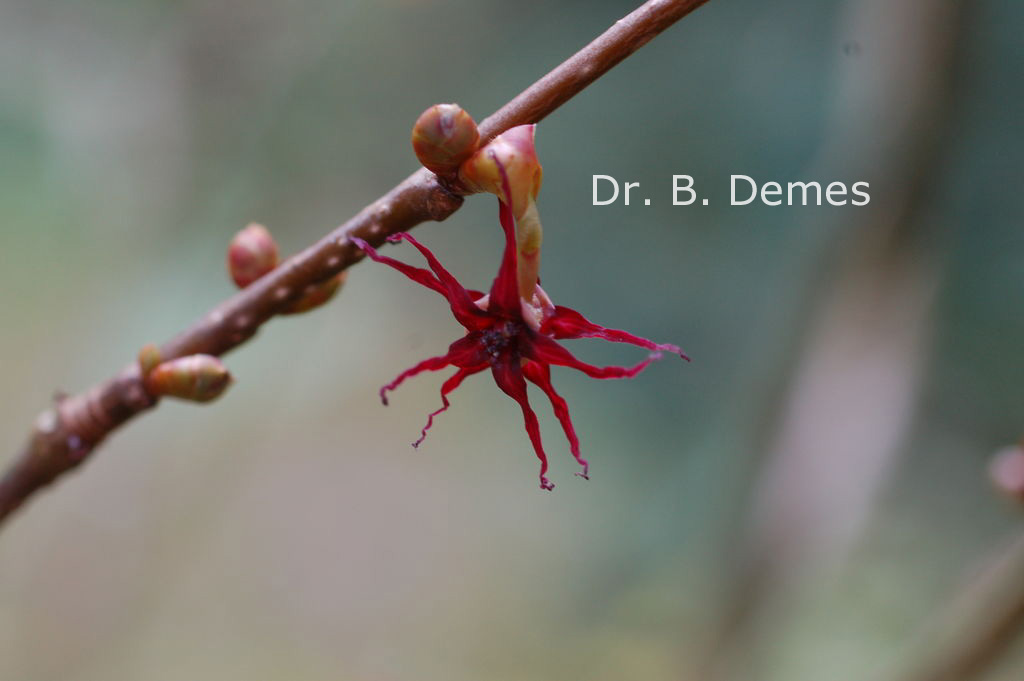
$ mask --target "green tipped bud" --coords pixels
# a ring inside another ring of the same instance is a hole
[[[309,287],[303,295],[280,313],[283,314],[300,314],[311,310],[323,305],[333,298],[341,288],[347,277],[347,272],[344,271],[321,284]]]
[[[227,254],[227,264],[230,276],[239,288],[244,288],[275,268],[278,263],[278,247],[267,228],[257,223],[251,223],[235,235],[229,246]]]
[[[207,402],[215,399],[224,393],[231,381],[231,376],[221,361],[216,357],[210,355],[199,354],[179,358],[159,364],[144,377],[145,388],[152,396],[167,396],[197,402]]]
[[[159,348],[154,344],[147,344],[138,352],[138,361],[141,375],[144,377],[148,376],[162,361]]]
[[[416,156],[424,167],[439,175],[455,173],[461,164],[473,155],[479,142],[479,132],[475,123],[471,116],[456,104],[440,104],[428,108],[417,120],[413,127],[411,140]]]

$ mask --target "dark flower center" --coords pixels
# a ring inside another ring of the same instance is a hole
[[[495,326],[483,332],[482,340],[481,341],[488,355],[488,359],[492,365],[496,363],[498,359],[502,354],[507,352],[510,345],[519,334],[523,326],[521,323],[513,321],[506,321],[503,323]]]

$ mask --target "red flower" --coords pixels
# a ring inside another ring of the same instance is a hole
[[[379,391],[383,402],[387,405],[387,393],[395,389],[406,379],[425,371],[436,371],[453,365],[457,370],[441,387],[442,407],[430,414],[415,447],[423,441],[436,416],[449,408],[448,396],[469,376],[489,368],[499,388],[516,401],[522,409],[526,429],[540,463],[540,486],[548,491],[555,486],[546,477],[548,462],[541,441],[537,418],[528,401],[526,380],[536,384],[549,398],[570,445],[570,451],[582,468],[577,475],[588,478],[588,463],[580,454],[579,441],[571,421],[567,403],[555,390],[550,379],[550,365],[569,366],[597,379],[628,378],[635,376],[665,351],[689,359],[676,345],[658,344],[623,331],[605,328],[594,324],[572,309],[554,305],[538,286],[530,303],[520,298],[517,280],[517,254],[514,216],[510,207],[501,201],[499,215],[505,238],[505,249],[499,271],[488,295],[464,288],[440,263],[432,252],[406,233],[390,236],[389,242],[407,241],[419,250],[427,260],[430,270],[412,266],[380,254],[362,239],[351,239],[374,261],[389,265],[413,280],[438,292],[448,300],[456,320],[467,329],[466,335],[450,345],[447,354],[427,359],[402,373]],[[578,360],[555,339],[600,338],[614,342],[633,344],[653,351],[645,360],[631,367],[597,367]]]

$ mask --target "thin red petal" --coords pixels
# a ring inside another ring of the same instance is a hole
[[[440,392],[443,405],[441,408],[429,414],[427,422],[421,432],[421,437],[411,445],[416,449],[424,441],[427,435],[427,431],[432,427],[434,417],[447,410],[451,404],[446,396],[456,389],[464,379],[483,370],[487,365],[481,365],[471,368],[460,368],[455,374],[445,381],[441,388]]]
[[[570,451],[583,470],[576,474],[588,480],[589,465],[586,459],[582,458],[580,451],[580,444],[571,420],[567,403],[555,390],[550,379],[550,369],[547,365],[532,361],[528,361],[522,366],[525,377],[543,390],[551,401],[554,413],[562,427],[570,446]]]
[[[473,303],[469,292],[464,288],[441,266],[432,253],[407,234],[389,236],[389,241],[396,241],[404,238],[409,241],[428,257],[428,261],[444,272],[448,281],[439,278],[426,269],[415,267],[389,257],[381,255],[366,242],[353,236],[352,241],[364,251],[374,261],[391,266],[415,281],[438,292],[448,300],[456,320],[468,329],[473,330],[481,329],[489,323],[489,317]]]
[[[477,329],[490,324],[490,317],[475,304],[470,292],[445,268],[431,251],[406,232],[390,236],[389,241],[395,242],[401,240],[409,241],[426,259],[430,268],[446,291],[445,295],[448,300],[457,319],[466,327]]]
[[[486,355],[482,353],[478,334],[472,333],[450,345],[448,353],[442,356],[433,357],[422,361],[398,375],[394,380],[380,389],[380,396],[383,404],[388,405],[387,392],[395,390],[406,379],[426,371],[436,371],[451,365],[463,368],[479,365],[486,362]]]
[[[546,476],[548,461],[542,445],[537,417],[529,405],[527,394],[526,384],[518,357],[503,357],[501,361],[492,365],[492,373],[499,388],[519,403],[523,413],[525,427],[540,463],[540,485],[542,489],[549,490],[555,488]]]
[[[661,358],[660,353],[653,353],[645,360],[631,367],[610,366],[606,367],[599,367],[582,362],[575,357],[566,349],[555,341],[540,334],[533,334],[530,342],[526,347],[530,358],[542,363],[569,367],[580,371],[591,377],[601,379],[624,378],[631,378],[641,372],[653,361]]]
[[[493,283],[490,292],[490,310],[507,318],[520,319],[522,315],[519,300],[517,266],[517,252],[514,215],[510,206],[499,200],[499,218],[505,237],[504,253],[498,274]],[[511,196],[510,185],[503,165],[495,159],[502,176],[503,192],[505,196]]]
[[[658,344],[646,339],[621,330],[605,328],[589,321],[581,314],[573,309],[561,306],[555,306],[554,313],[542,324],[541,333],[561,339],[571,339],[587,337],[599,338],[613,342],[633,344],[650,350],[670,352],[687,360],[691,359],[678,346],[670,344]]]
[[[447,297],[445,290],[440,281],[428,270],[412,266],[389,257],[381,255],[363,239],[352,237],[351,241],[367,254],[370,259],[376,262],[387,265],[399,271],[414,281],[426,287],[430,288]]]

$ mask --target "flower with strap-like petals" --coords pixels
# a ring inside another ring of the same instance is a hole
[[[533,184],[516,194],[500,149],[509,145],[500,136],[479,151],[488,154],[500,179],[499,218],[506,242],[500,268],[488,294],[465,288],[445,269],[431,251],[406,232],[388,238],[392,242],[408,242],[422,253],[430,269],[413,266],[383,255],[360,238],[351,239],[374,261],[387,265],[446,298],[457,321],[467,330],[465,335],[450,345],[446,354],[423,360],[380,389],[381,399],[387,404],[387,395],[407,379],[420,373],[453,367],[457,370],[441,386],[442,406],[430,414],[415,447],[423,441],[436,416],[450,408],[449,395],[469,376],[489,369],[498,387],[520,405],[528,435],[540,464],[540,486],[548,491],[554,487],[547,476],[548,460],[541,441],[538,420],[528,400],[527,381],[536,385],[547,395],[569,443],[570,451],[582,469],[576,474],[588,479],[589,465],[581,454],[579,441],[571,420],[567,403],[551,384],[551,365],[573,368],[597,379],[632,378],[665,352],[689,359],[677,345],[659,344],[621,330],[610,329],[594,324],[577,311],[554,304],[539,285],[534,285],[530,301],[521,297],[522,283],[517,244],[517,216],[529,213],[526,206],[514,211],[507,199],[526,195],[531,206],[537,187]],[[596,366],[580,361],[557,341],[578,338],[597,338],[635,345],[651,351],[647,358],[632,366]],[[505,134],[518,141],[528,140],[527,157],[537,161],[533,151],[533,126],[527,132],[514,128]],[[539,163],[537,173],[518,173],[533,183],[539,176]]]

